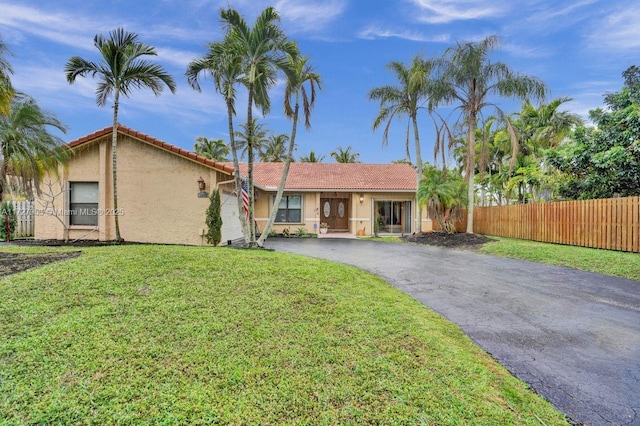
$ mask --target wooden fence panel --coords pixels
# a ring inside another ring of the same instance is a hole
[[[15,233],[15,237],[34,237],[34,201],[26,200],[24,201],[12,201],[13,207],[17,217],[17,220]]]
[[[640,253],[640,196],[613,199],[569,201],[520,205],[481,207],[474,207],[474,232],[483,234],[587,247]],[[466,228],[466,211],[463,220],[457,223],[456,229],[462,233]]]

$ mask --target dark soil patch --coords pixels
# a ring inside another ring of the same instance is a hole
[[[54,253],[0,253],[0,277],[2,277],[55,262],[79,256],[82,252],[78,251],[72,251],[74,252]]]
[[[462,233],[448,234],[444,232],[432,232],[428,233],[423,233],[412,235],[408,235],[403,238],[410,242],[421,244],[460,249],[475,250],[479,249],[483,244],[497,240],[495,240],[482,235]]]
[[[27,239],[23,240],[14,240],[12,243],[16,245],[25,246],[48,246],[57,247],[61,246],[84,247],[106,246],[130,244],[139,244],[141,243],[127,242],[106,241],[90,240],[75,240],[67,242],[63,240],[42,240]]]

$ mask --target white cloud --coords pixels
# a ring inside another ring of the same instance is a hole
[[[280,14],[284,21],[298,31],[318,31],[330,24],[336,19],[343,14],[347,3],[343,0],[280,0],[275,3],[275,8]]]
[[[588,39],[590,47],[606,50],[624,51],[636,49],[640,48],[640,9],[640,5],[625,4],[622,9],[616,11],[606,15],[597,21],[594,25],[594,29]]]
[[[93,36],[104,28],[106,24],[105,20],[96,21],[88,17],[80,17],[69,14],[41,10],[36,8],[5,3],[0,3],[1,14],[0,15],[0,24],[30,34],[38,36],[56,43],[68,45],[88,50],[93,49]],[[74,25],[69,25],[72,21]]]
[[[518,57],[529,58],[539,58],[548,57],[552,55],[551,49],[547,47],[535,46],[529,46],[518,44],[510,43],[506,43],[501,47],[507,52],[514,56]]]
[[[164,47],[160,47],[156,49],[158,55],[157,57],[159,61],[166,63],[170,63],[178,67],[182,70],[186,69],[188,64],[195,59],[200,57],[205,54],[205,52],[199,53],[184,50],[180,50],[169,48]]]
[[[405,30],[386,29],[374,24],[372,24],[358,32],[357,36],[362,39],[374,40],[380,38],[396,38],[419,42],[450,42],[450,35],[446,34],[432,35],[426,35],[422,33],[405,29]]]
[[[581,0],[567,5],[563,3],[548,1],[539,1],[528,4],[522,4],[514,15],[510,17],[505,28],[505,33],[522,38],[527,38],[526,34],[534,34],[546,36],[575,26],[579,23],[585,24],[594,10],[588,6],[598,1],[596,0]]]
[[[420,20],[418,21],[435,24],[443,24],[455,21],[462,20],[480,19],[503,16],[508,12],[510,3],[504,0],[409,0],[415,5],[419,7],[424,13],[416,19]]]

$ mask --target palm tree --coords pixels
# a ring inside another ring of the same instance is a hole
[[[369,100],[376,100],[380,102],[380,110],[372,125],[374,131],[386,121],[382,141],[383,147],[387,146],[389,129],[394,119],[403,116],[408,116],[407,130],[405,141],[406,160],[411,161],[409,142],[410,125],[413,127],[414,143],[416,158],[416,181],[419,182],[422,176],[423,163],[422,159],[417,117],[420,109],[432,110],[427,104],[429,98],[428,93],[429,77],[431,70],[431,62],[426,61],[419,55],[414,58],[408,67],[400,62],[394,61],[387,65],[388,69],[392,71],[399,82],[399,86],[384,86],[372,89],[369,95]],[[418,204],[418,231],[421,232],[422,213],[421,206]]]
[[[248,224],[243,213],[242,186],[239,163],[238,147],[235,140],[235,132],[233,122],[233,117],[236,113],[235,108],[236,85],[242,82],[242,65],[241,58],[234,54],[228,37],[222,42],[210,43],[208,52],[202,57],[196,59],[189,63],[186,72],[187,81],[194,90],[201,91],[199,80],[200,75],[209,75],[213,78],[215,90],[223,96],[227,109],[228,132],[234,168],[234,176],[238,215],[243,231],[245,243],[249,243],[249,229]]]
[[[289,140],[289,136],[285,134],[280,134],[278,135],[271,135],[264,145],[261,146],[259,150],[260,162],[285,162],[287,157],[287,143]]]
[[[239,125],[242,131],[236,131],[234,136],[237,149],[242,151],[240,157],[243,158],[247,155],[250,145],[258,152],[266,145],[269,139],[269,135],[270,131],[266,130],[265,123],[259,123],[257,119],[253,118],[249,127],[246,122]]]
[[[562,97],[553,100],[548,104],[541,104],[537,108],[533,106],[529,100],[525,101],[518,116],[519,125],[517,125],[520,140],[531,143],[534,151],[539,154],[541,150],[557,147],[571,132],[574,128],[583,124],[582,119],[576,114],[565,111],[559,111],[559,107],[563,104],[573,99],[566,97]]]
[[[194,146],[195,153],[206,158],[216,161],[222,162],[226,162],[230,151],[229,148],[222,139],[209,139],[202,136],[196,137],[196,142]]]
[[[276,83],[276,70],[280,69],[288,73],[288,63],[287,56],[296,57],[298,53],[297,45],[289,41],[279,26],[279,16],[273,7],[267,7],[256,19],[254,24],[251,28],[237,11],[231,8],[221,11],[222,22],[228,27],[227,38],[229,51],[240,59],[243,76],[243,82],[248,92],[246,137],[248,158],[249,204],[249,224],[255,224],[253,165],[254,161],[253,130],[253,105],[257,106],[265,116],[270,110],[269,88]],[[256,247],[255,232],[255,226],[250,226],[249,247]]]
[[[12,68],[5,56],[12,54],[0,37],[0,115],[4,115],[8,114],[11,104],[11,100],[14,95],[14,91],[11,83],[10,76],[13,72]]]
[[[300,156],[299,161],[302,162],[315,163],[319,163],[323,161],[325,157],[324,155],[317,156],[315,152],[312,150],[308,153],[310,154]]]
[[[310,118],[311,112],[315,104],[316,88],[321,89],[321,78],[308,63],[308,59],[298,55],[293,56],[289,54],[288,59],[289,59],[287,79],[284,102],[285,112],[288,118],[292,119],[292,130],[284,168],[269,219],[265,228],[258,241],[258,245],[262,246],[275,220],[286,182],[291,162],[293,159],[293,153],[297,131],[297,127],[300,105],[300,101],[302,101],[303,112],[305,120],[305,128],[311,129]],[[294,100],[293,109],[291,103],[292,97]]]
[[[466,202],[466,185],[461,177],[453,174],[445,169],[441,170],[429,165],[425,168],[423,178],[420,182],[417,193],[417,197],[419,204],[427,206],[428,214],[432,217],[436,218],[442,230],[450,234],[456,232],[454,221],[460,219],[460,213]]]
[[[356,152],[354,153],[351,152],[352,147],[350,146],[345,149],[339,146],[335,150],[330,153],[330,156],[335,159],[339,163],[355,163],[359,162],[357,160],[360,154]]]
[[[41,179],[47,173],[57,173],[60,165],[65,165],[69,157],[69,151],[63,147],[64,143],[62,139],[50,133],[49,129],[57,129],[65,134],[67,128],[52,114],[39,108],[35,100],[25,95],[19,94],[13,97],[10,109],[6,115],[0,115],[0,143],[1,147],[0,200],[2,201],[4,193],[11,185],[12,180],[19,190],[31,194],[34,186],[39,193]]]
[[[100,53],[102,59],[99,63],[88,61],[78,56],[71,57],[65,66],[66,79],[70,84],[74,83],[77,77],[84,77],[88,75],[99,78],[99,83],[96,92],[96,101],[99,106],[104,106],[108,98],[113,94],[112,164],[113,172],[113,210],[118,211],[117,174],[117,134],[119,102],[120,94],[128,98],[134,89],[150,88],[156,97],[161,94],[165,85],[174,93],[176,86],[171,76],[163,70],[161,66],[150,62],[142,57],[157,55],[155,48],[139,41],[137,34],[127,32],[121,28],[110,32],[108,39],[101,35],[96,35],[94,39],[94,45]],[[119,216],[115,214],[116,241],[122,241],[119,226]]]
[[[435,105],[457,103],[466,127],[467,155],[466,179],[468,183],[468,206],[467,233],[473,233],[474,180],[475,176],[475,140],[478,116],[487,106],[493,106],[501,117],[505,115],[496,104],[488,100],[488,96],[495,95],[503,97],[524,99],[530,97],[543,100],[547,92],[546,85],[536,78],[515,73],[504,62],[490,62],[489,54],[497,47],[500,39],[496,36],[490,36],[479,42],[458,43],[445,51],[443,57],[432,62],[439,74],[437,79],[431,85],[431,97]],[[512,143],[517,146],[515,131],[507,120],[508,131],[512,137]]]

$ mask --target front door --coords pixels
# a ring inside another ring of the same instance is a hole
[[[349,202],[349,198],[321,198],[321,222],[327,223],[330,231],[348,231],[349,219],[349,209],[348,211]]]

